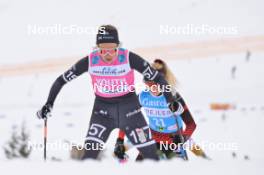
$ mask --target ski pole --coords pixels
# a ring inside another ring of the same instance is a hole
[[[186,151],[183,147],[184,142],[184,138],[182,134],[182,131],[178,122],[178,121],[177,117],[181,117],[180,116],[176,116],[175,118],[177,129],[178,127],[179,136],[180,138],[181,150],[180,150],[183,155],[183,159],[187,161],[188,160],[188,156]]]
[[[47,156],[46,151],[47,137],[47,118],[45,118],[44,121],[44,161],[46,161],[46,154]]]

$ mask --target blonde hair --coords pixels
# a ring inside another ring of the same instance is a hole
[[[171,70],[163,60],[159,59],[155,59],[153,63],[151,65],[153,68],[157,70],[164,75],[165,80],[167,81],[169,85],[171,85],[173,92],[173,94],[175,90],[176,92],[176,87],[177,89],[179,83],[178,82],[175,76]]]

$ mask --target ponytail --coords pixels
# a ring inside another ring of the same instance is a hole
[[[174,94],[176,93],[176,89],[178,86],[178,82],[174,74],[173,73],[164,61],[160,59],[155,59],[153,63],[152,62],[152,67],[157,70],[162,74],[163,74],[165,79],[172,88],[172,93]]]

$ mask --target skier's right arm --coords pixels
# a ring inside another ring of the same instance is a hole
[[[88,55],[80,60],[68,70],[58,77],[53,84],[50,90],[48,98],[45,104],[40,111],[37,112],[38,119],[39,118],[43,118],[41,119],[47,118],[48,115],[50,115],[50,113],[56,98],[63,86],[70,81],[84,73],[88,71],[88,64],[89,66],[88,60],[89,62]]]

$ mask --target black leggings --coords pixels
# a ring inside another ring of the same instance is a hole
[[[170,147],[167,149],[163,147],[160,143],[156,142],[156,146],[158,151],[158,155],[161,157],[163,157],[163,155],[164,155],[166,159],[170,159],[176,157],[178,155],[179,157],[181,153],[179,151],[175,151],[175,149],[171,149]],[[140,151],[136,159],[136,161],[140,161],[144,160],[144,156],[143,156]],[[179,145],[179,142],[175,140],[180,140],[180,136],[179,135],[175,135],[173,141],[173,143],[177,145],[178,143]]]
[[[150,138],[150,131],[148,125],[145,120],[141,112],[140,105],[137,96],[133,93],[121,98],[114,98],[105,100],[97,97],[95,101],[85,142],[86,149],[83,159],[91,158],[96,159],[103,145],[104,145],[113,129],[117,128],[121,129],[125,132],[127,137],[133,145],[135,145],[145,158],[153,159],[158,160],[157,150],[156,146],[155,141]]]

